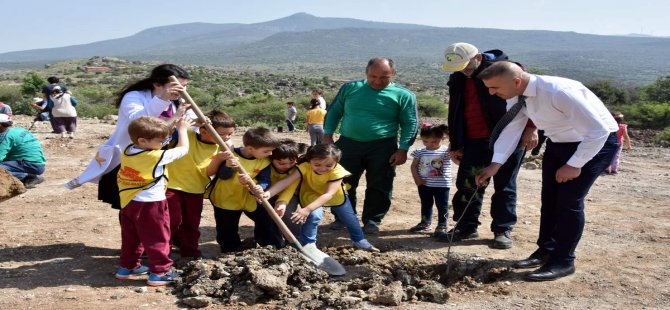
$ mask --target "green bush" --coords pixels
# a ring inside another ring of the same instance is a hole
[[[30,107],[23,107],[28,104],[19,103],[23,101],[28,102],[22,98],[23,96],[20,87],[17,85],[0,85],[0,101],[4,102],[4,103],[9,105],[12,109],[13,114],[26,114],[26,112],[30,112]]]
[[[118,115],[118,109],[112,104],[92,104],[79,99],[76,97],[79,103],[76,107],[78,117],[87,117],[91,118],[94,117],[101,118],[107,115]]]
[[[642,102],[632,105],[627,105],[616,107],[618,111],[621,111],[625,116],[626,122],[633,127],[645,129],[661,129],[670,126],[670,102]]]
[[[663,131],[659,132],[656,136],[656,140],[661,143],[666,144],[670,144],[670,127],[666,127]]]
[[[446,117],[448,111],[447,106],[442,99],[426,94],[417,94],[417,100],[418,108],[420,116],[425,117]]]

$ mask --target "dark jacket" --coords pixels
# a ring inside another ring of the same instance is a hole
[[[466,138],[466,120],[464,114],[465,107],[464,94],[465,83],[468,77],[460,71],[451,74],[447,84],[449,88],[449,100],[448,119],[450,146],[453,152],[462,148]],[[491,50],[483,53],[482,62],[472,75],[477,91],[483,114],[488,126],[489,131],[493,129],[495,125],[506,112],[506,100],[494,95],[490,95],[488,89],[481,80],[476,77],[480,72],[496,61],[509,59],[501,50]]]

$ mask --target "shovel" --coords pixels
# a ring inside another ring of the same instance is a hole
[[[265,198],[256,196],[256,198],[262,201],[262,205],[275,223],[280,229],[285,238],[291,242],[300,253],[302,257],[314,264],[318,268],[324,270],[330,275],[339,276],[343,275],[347,272],[342,265],[334,259],[329,256],[325,253],[317,249],[313,244],[303,247],[282,220],[276,213],[274,209]],[[191,105],[191,108],[195,113],[205,124],[206,129],[213,135],[218,145],[228,151],[232,151],[219,135],[197,105],[186,91],[184,90],[182,94],[187,103]],[[241,175],[248,175],[242,166],[234,168]],[[171,76],[169,81],[179,83],[179,81],[175,76]]]

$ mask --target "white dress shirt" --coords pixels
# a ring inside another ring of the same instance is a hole
[[[531,75],[530,80],[523,94],[526,98],[526,104],[512,121],[501,133],[494,146],[494,154],[491,162],[504,163],[516,148],[529,117],[538,128],[545,131],[545,135],[554,143],[581,142],[567,164],[577,168],[581,168],[598,153],[603,146],[610,133],[618,131],[618,126],[611,114],[599,98],[581,83],[577,81],[559,77],[536,75]],[[507,109],[517,102],[518,97],[507,100]]]

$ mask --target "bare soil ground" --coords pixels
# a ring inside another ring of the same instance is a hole
[[[47,123],[38,124],[33,131],[43,143],[48,162],[45,182],[21,195],[0,203],[0,309],[87,309],[152,308],[173,309],[183,306],[169,288],[144,288],[144,282],[120,281],[113,278],[120,245],[117,211],[96,200],[96,185],[88,184],[71,191],[61,186],[84,169],[100,144],[104,142],[114,127],[97,120],[79,120],[79,132],[75,140],[53,138]],[[576,274],[553,282],[531,283],[522,281],[525,270],[512,270],[488,281],[450,286],[446,305],[412,300],[403,302],[401,308],[520,309],[576,309],[655,309],[670,308],[670,190],[670,150],[663,148],[637,147],[624,153],[621,172],[616,176],[602,176],[596,182],[587,198],[587,222],[583,237],[577,251]],[[446,245],[424,235],[409,234],[406,230],[419,221],[419,200],[407,164],[399,168],[395,184],[393,206],[381,227],[382,233],[369,239],[383,251],[368,257],[367,261],[415,264],[419,262],[436,270],[445,263]],[[459,257],[479,258],[503,269],[534,251],[540,212],[540,170],[522,169],[519,176],[518,222],[513,233],[515,244],[509,251],[489,248],[490,239],[488,207],[485,203],[479,239],[453,244],[452,253]],[[216,243],[212,207],[207,203],[203,213],[201,247],[206,257],[213,258],[219,255]],[[337,257],[349,243],[346,232],[336,232],[323,228],[320,232],[318,245]],[[286,301],[248,307],[260,308],[289,307],[296,306]],[[252,225],[245,220],[241,229],[244,238],[252,235]],[[365,265],[354,263],[346,264],[351,273],[361,273]],[[304,142],[308,139],[305,133],[279,133]],[[27,127],[32,118],[18,116],[17,126]],[[355,306],[373,308],[379,305],[365,301]],[[328,214],[323,223],[329,223],[332,218]],[[226,307],[220,304],[211,307]]]

